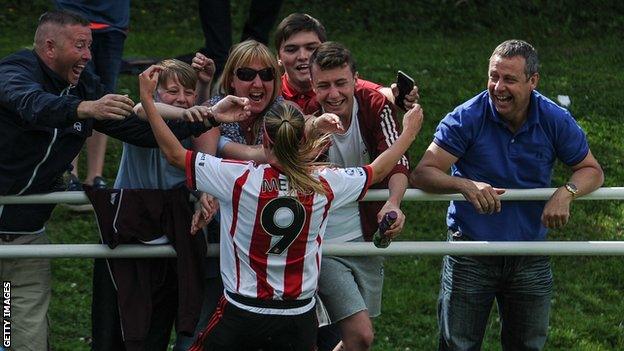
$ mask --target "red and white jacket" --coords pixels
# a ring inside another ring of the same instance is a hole
[[[392,145],[398,138],[402,129],[397,119],[396,108],[385,96],[376,89],[362,84],[356,84],[354,96],[358,106],[357,117],[361,135],[369,155],[371,162]],[[371,241],[373,234],[378,230],[377,214],[386,202],[380,201],[359,202],[359,207],[362,232],[366,241]],[[398,172],[409,176],[409,162],[406,154],[397,163],[390,172],[381,182],[375,184],[370,188],[381,189],[387,189],[389,179]],[[323,111],[317,111],[316,115],[320,115]]]

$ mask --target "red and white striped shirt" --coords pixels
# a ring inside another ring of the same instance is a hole
[[[354,168],[321,168],[314,174],[327,190],[327,194],[293,194],[289,189],[287,177],[269,165],[257,165],[252,162],[220,159],[207,154],[188,151],[186,164],[187,184],[191,189],[196,189],[211,194],[219,200],[221,228],[220,256],[221,270],[225,290],[247,297],[262,300],[302,300],[312,298],[317,288],[321,254],[320,247],[330,211],[357,200],[364,196],[370,184],[372,170],[369,166]],[[228,299],[232,303],[251,312],[270,314],[301,314],[314,307],[314,302],[296,310],[279,310],[248,306]]]

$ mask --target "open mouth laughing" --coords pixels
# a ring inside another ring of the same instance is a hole
[[[329,106],[336,108],[341,106],[346,100],[346,98],[338,100],[326,100],[325,103]]]
[[[71,70],[73,81],[70,81],[70,83],[76,83],[78,80],[81,74],[84,70],[86,66],[86,64],[77,64],[73,66],[72,66]]]
[[[85,68],[87,66],[84,64],[77,64],[72,67],[73,74],[74,72],[76,75],[80,75]]]
[[[301,74],[309,74],[309,64],[302,64],[295,66],[295,69]]]
[[[512,96],[510,95],[494,95],[494,98],[497,102],[502,103],[507,103],[511,101],[512,100]]]
[[[259,91],[249,92],[248,96],[252,102],[258,102],[262,101],[265,95],[265,93],[261,91]]]

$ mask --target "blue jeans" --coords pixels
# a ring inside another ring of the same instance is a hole
[[[547,336],[553,281],[549,258],[542,256],[444,256],[440,292],[438,302],[439,350],[480,350],[487,322],[495,298],[497,302],[501,323],[501,343],[504,350],[541,350],[544,346]],[[452,238],[448,240],[458,240],[459,237]]]

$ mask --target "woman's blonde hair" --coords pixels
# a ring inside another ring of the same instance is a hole
[[[281,80],[278,75],[279,69],[276,58],[265,45],[254,40],[247,40],[233,46],[231,49],[218,85],[220,94],[225,95],[235,95],[232,85],[235,75],[235,71],[239,68],[249,66],[253,61],[258,60],[261,64],[272,68],[276,75],[273,81],[273,93],[269,101],[268,108],[272,105],[275,100],[281,93]]]
[[[325,194],[326,190],[318,180],[311,176],[311,172],[321,164],[313,162],[327,145],[329,140],[329,135],[324,135],[318,138],[306,138],[305,131],[305,120],[303,114],[293,102],[283,101],[273,105],[264,116],[265,137],[264,144],[271,148],[278,161],[282,172],[289,178],[290,189],[304,194],[317,193]]]

